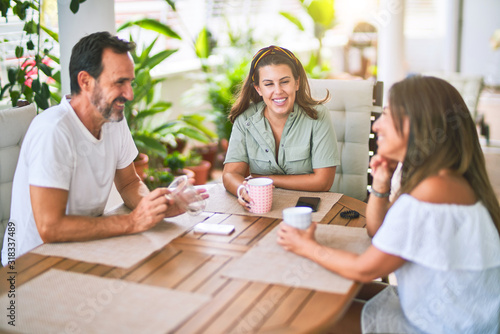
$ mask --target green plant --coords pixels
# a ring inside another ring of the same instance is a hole
[[[151,155],[157,155],[165,159],[167,152],[165,144],[175,145],[175,137],[188,137],[203,142],[209,142],[216,135],[203,125],[204,117],[200,115],[181,115],[177,119],[153,126],[152,116],[167,111],[171,106],[171,102],[161,101],[155,101],[155,87],[166,78],[153,78],[150,73],[152,69],[178,50],[177,49],[160,51],[154,54],[150,54],[158,39],[157,37],[139,53],[135,51],[131,53],[135,64],[134,99],[126,104],[125,111],[125,116],[129,125],[135,144],[141,152]],[[151,30],[170,38],[181,39],[170,27],[152,19],[143,19],[123,24],[117,31],[121,31],[132,26],[137,26],[143,29]]]
[[[154,101],[155,86],[165,79],[153,79],[150,73],[151,70],[177,50],[164,50],[152,55],[151,52],[158,38],[156,38],[153,42],[143,48],[142,52],[135,51],[131,52],[135,66],[135,80],[133,86],[134,96],[133,100],[126,103],[125,109],[124,113],[131,131],[135,144],[141,152],[149,154],[153,152],[161,155],[165,155],[166,151],[161,139],[161,134],[156,129],[148,127],[150,118],[154,115],[164,112],[171,107],[171,103],[164,101]],[[119,31],[129,26],[128,22],[118,29]]]
[[[163,163],[164,167],[168,168],[174,174],[179,174],[183,170],[186,165],[186,157],[184,156],[180,153],[176,151],[172,153],[167,155]]]
[[[202,155],[194,150],[190,150],[188,154],[186,156],[185,165],[188,166],[197,166],[201,164],[202,159]]]
[[[200,32],[195,41],[195,51],[202,64],[203,78],[204,84],[197,88],[196,93],[207,98],[199,104],[206,103],[210,104],[211,109],[206,111],[216,126],[217,135],[219,139],[229,139],[233,125],[227,119],[230,110],[235,100],[235,96],[247,73],[251,58],[252,52],[255,42],[252,37],[251,29],[242,33],[235,32],[228,26],[228,35],[230,43],[228,47],[218,49],[215,42],[211,37],[209,30],[205,27]],[[220,59],[216,62],[209,62],[210,57]]]
[[[335,18],[334,0],[299,0],[302,6],[314,23],[314,35],[319,43],[318,49],[312,53],[309,62],[304,67],[306,71],[311,77],[316,78],[324,77],[326,73],[330,70],[328,62],[323,61],[321,54],[323,45],[323,39],[327,30],[333,28],[336,23]],[[289,12],[280,12],[281,15],[286,18],[300,30],[305,31],[304,26],[298,18]]]
[[[0,82],[1,89],[0,94],[0,100],[8,93],[12,106],[16,105],[18,100],[24,99],[30,103],[35,102],[39,109],[47,109],[51,103],[60,102],[60,72],[53,69],[59,65],[59,59],[51,54],[54,44],[58,42],[58,35],[40,24],[41,10],[40,1],[22,1],[18,0],[10,1],[1,0],[0,5],[1,15],[7,19],[9,9],[24,22],[23,33],[23,38],[20,43],[15,49],[15,56],[17,60],[17,66],[12,66],[7,69],[7,82]],[[75,13],[78,9],[79,3],[86,0],[73,0],[70,5]],[[51,38],[42,39],[41,34],[42,30]],[[50,86],[54,87],[51,91]]]
[[[146,177],[144,181],[149,190],[153,190],[158,187],[168,187],[173,180],[174,176],[171,172],[165,169],[148,169],[145,171]]]

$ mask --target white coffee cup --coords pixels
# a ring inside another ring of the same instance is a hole
[[[293,227],[300,229],[307,229],[311,225],[312,219],[312,209],[308,207],[292,207],[284,209],[282,212],[283,216],[283,221],[287,224]]]

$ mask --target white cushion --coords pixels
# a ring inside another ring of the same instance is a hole
[[[343,194],[364,201],[367,195],[367,176],[369,157],[369,139],[371,123],[370,119],[372,110],[374,112],[373,99],[374,82],[369,81],[354,80],[309,79],[313,98],[322,99],[326,96],[326,88],[330,92],[331,98],[325,105],[330,112],[336,133],[341,161],[341,165],[337,167],[335,180],[331,191]]]
[[[480,95],[482,90],[484,86],[483,76],[479,75],[468,74],[464,74],[456,72],[451,72],[447,73],[443,72],[429,72],[424,74],[426,75],[438,77],[448,82],[452,85],[458,90],[467,106],[474,119],[477,119],[477,107],[479,100]]]
[[[3,238],[5,227],[9,220],[12,189],[12,183],[19,155],[21,144],[25,134],[32,120],[36,115],[36,107],[34,103],[27,106],[0,110],[0,223],[3,225],[0,228],[0,249],[3,242]]]

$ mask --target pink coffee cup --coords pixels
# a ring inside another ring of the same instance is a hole
[[[250,212],[255,213],[266,213],[270,211],[272,206],[273,192],[273,180],[269,178],[254,178],[248,180],[246,185],[240,185],[237,190],[238,198],[241,198],[241,191],[245,188],[251,199],[250,208]]]

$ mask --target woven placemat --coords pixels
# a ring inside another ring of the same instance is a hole
[[[354,282],[325,269],[312,261],[285,250],[277,243],[277,237],[278,225],[243,256],[225,269],[221,274],[228,277],[270,283],[342,294],[346,293]],[[371,240],[367,234],[366,229],[340,226],[318,224],[316,232],[316,238],[319,243],[327,246],[360,254],[366,250],[371,244]],[[318,254],[318,256],[325,256],[325,254]]]
[[[5,320],[0,322],[0,328],[23,333],[167,333],[174,329],[211,299],[209,296],[144,285],[124,281],[52,269],[21,286],[16,291],[16,316],[15,327],[8,324]],[[0,297],[0,305],[9,305],[10,300],[7,294]]]
[[[280,219],[282,218],[282,210],[286,208],[295,206],[299,197],[303,196],[310,197],[319,197],[321,198],[317,213],[313,211],[312,219],[319,222],[342,196],[340,193],[322,192],[308,192],[288,190],[277,188],[273,189],[273,204],[270,212],[261,214],[254,214],[247,211],[239,204],[236,197],[226,191],[222,183],[204,186],[207,190],[210,196],[207,202],[206,212],[211,212],[244,215],[259,216]]]
[[[129,268],[142,260],[154,252],[162,248],[174,239],[196,224],[206,219],[207,215],[203,213],[197,216],[191,216],[186,213],[172,218],[167,218],[148,231],[132,235],[122,236],[90,241],[80,242],[72,242],[44,244],[31,251],[35,253],[48,256],[57,256],[85,262],[95,263],[124,268]],[[112,212],[116,214],[121,213],[125,213],[127,209],[120,207]]]

